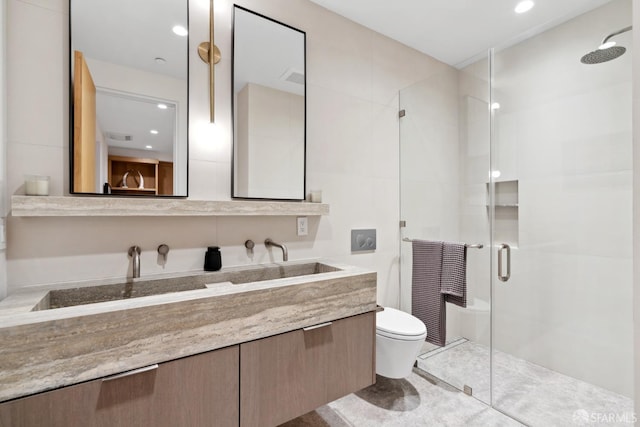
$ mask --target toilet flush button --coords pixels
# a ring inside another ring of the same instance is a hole
[[[357,230],[351,230],[351,252],[359,252],[374,251],[376,248],[376,229],[359,229]]]

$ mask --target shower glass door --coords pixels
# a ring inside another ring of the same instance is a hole
[[[490,58],[491,80],[491,205],[489,211],[492,223],[492,307],[491,402],[493,407],[531,426],[557,426],[599,424],[620,425],[633,421],[632,252],[632,223],[631,32],[618,35],[614,41],[627,48],[627,53],[609,62],[587,65],[580,62],[581,56],[596,49],[604,36],[631,25],[631,0],[617,0],[581,15],[515,45],[495,51]],[[502,257],[502,271],[497,269]]]
[[[490,400],[490,239],[488,212],[489,169],[490,163],[488,65],[486,61],[461,71],[448,67],[400,92],[400,167],[401,219],[407,223],[401,230],[401,286],[400,309],[412,313],[412,244],[405,240],[418,239],[483,244],[483,249],[469,248],[467,252],[467,308],[449,304],[446,308],[446,345],[441,348],[426,342],[418,359],[418,368],[488,404]]]

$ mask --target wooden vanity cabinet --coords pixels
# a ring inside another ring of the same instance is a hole
[[[375,311],[362,314],[164,363],[154,366],[33,395],[0,404],[0,427],[188,427],[212,427],[221,426],[266,427],[275,426],[306,413],[334,400],[375,383]]]
[[[375,312],[370,312],[315,327],[302,329],[246,343],[240,344],[240,423],[241,427],[275,426],[313,410],[327,403],[375,383]]]
[[[188,426],[192,427],[207,426],[237,426],[239,417],[238,396],[239,346],[235,346],[159,364],[157,368],[133,374],[102,379],[67,387],[0,404],[0,427],[105,427],[144,426],[165,427]]]

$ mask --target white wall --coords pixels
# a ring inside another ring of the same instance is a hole
[[[220,245],[225,266],[279,260],[281,254],[268,252],[261,243],[267,236],[288,245],[291,259],[326,257],[378,271],[378,300],[384,304],[396,304],[398,285],[398,90],[450,67],[325,10],[305,0],[245,0],[239,4],[307,32],[307,183],[308,189],[323,189],[323,200],[331,205],[330,216],[310,219],[310,236],[295,236],[295,218],[9,218],[8,272],[10,292],[34,284],[106,277],[124,277],[128,269],[127,247],[134,244],[142,246],[142,274],[202,269],[205,246]],[[22,194],[23,175],[29,173],[51,175],[51,194],[60,195],[68,191],[68,13],[66,0],[36,1],[8,0],[9,12],[8,78],[10,83],[8,128],[9,132],[8,174],[10,194]],[[232,1],[216,1],[216,38],[224,59],[216,66],[216,125],[209,125],[207,67],[195,53],[197,44],[207,38],[207,1],[190,1],[190,25],[190,199],[223,200],[230,199],[231,160],[231,43]],[[377,228],[378,248],[375,253],[350,254],[350,230],[354,228]],[[166,242],[171,248],[165,268],[157,264],[156,247]],[[253,258],[248,255],[242,243],[249,238],[257,242]]]

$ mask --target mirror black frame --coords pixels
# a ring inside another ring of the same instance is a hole
[[[230,192],[232,199],[253,200],[270,200],[293,201],[306,201],[306,195],[307,143],[307,59],[306,32],[287,24],[241,6],[234,3],[232,19],[232,46],[231,85],[231,116],[232,120],[231,133],[232,148],[231,153],[231,185]],[[304,111],[303,170],[303,189],[302,198],[298,199],[284,198],[251,197],[237,196],[235,194],[235,133],[236,122],[235,111],[235,93],[234,89],[235,85],[235,16],[238,9],[252,14],[300,33],[303,37],[304,84]]]
[[[68,152],[69,158],[69,194],[80,196],[93,196],[135,198],[183,199],[189,197],[189,169],[190,111],[190,103],[189,99],[190,87],[190,39],[191,35],[190,30],[186,37],[187,52],[186,67],[187,78],[186,85],[186,127],[185,131],[186,137],[186,162],[185,173],[186,191],[184,195],[158,195],[136,194],[113,194],[82,192],[76,192],[74,189],[74,144],[75,130],[73,72],[73,47],[72,42],[73,38],[72,33],[72,5],[74,1],[84,1],[82,0],[68,0],[69,11],[68,16],[68,39],[69,67],[68,74],[69,78],[68,82],[69,86],[69,148]],[[184,0],[186,9],[186,22],[188,31],[190,27],[190,15],[189,0]]]

